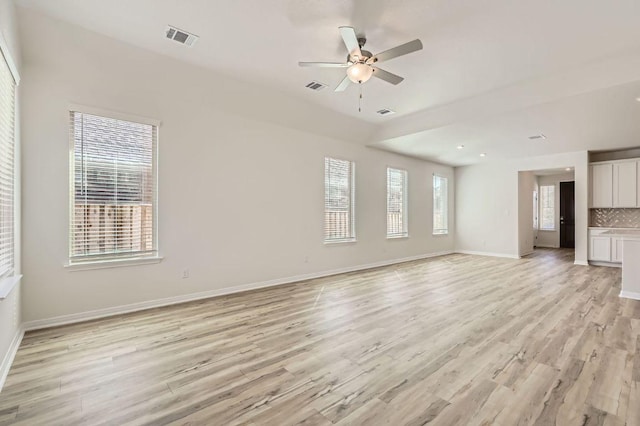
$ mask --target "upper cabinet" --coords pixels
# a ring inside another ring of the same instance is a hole
[[[591,172],[591,207],[600,208],[613,207],[613,164],[594,164],[590,166]]]
[[[633,208],[640,207],[640,174],[638,170],[639,164],[639,160],[624,160],[615,162],[601,163],[594,163],[590,165],[590,199],[591,197],[590,207],[595,208]]]
[[[637,161],[631,162],[613,163],[613,207],[635,207],[638,205],[637,200]]]

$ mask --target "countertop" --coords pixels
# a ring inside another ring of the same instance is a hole
[[[608,230],[599,235],[602,235],[620,237],[628,239],[640,239],[640,230],[636,229],[616,229],[614,230]]]
[[[640,231],[640,228],[628,228],[630,227],[625,228],[607,227],[593,226],[589,226],[588,229],[591,230],[622,230],[627,231],[625,230],[636,231]]]

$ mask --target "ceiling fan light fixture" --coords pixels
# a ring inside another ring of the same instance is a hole
[[[373,74],[373,68],[365,63],[359,62],[350,66],[347,70],[347,75],[352,82],[360,84],[365,82],[369,80]]]
[[[401,83],[404,79],[397,75],[381,69],[376,66],[379,63],[423,49],[422,42],[418,39],[414,40],[379,53],[375,55],[368,51],[363,49],[367,40],[362,37],[358,38],[353,27],[341,26],[339,30],[345,46],[348,52],[345,63],[329,62],[298,62],[299,66],[304,67],[329,68],[347,68],[347,74],[333,91],[338,92],[343,92],[352,82],[359,84],[365,83],[373,76],[393,85]]]

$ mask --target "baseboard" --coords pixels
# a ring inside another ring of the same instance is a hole
[[[28,331],[65,325],[87,321],[122,314],[177,304],[204,299],[276,286],[345,273],[358,271],[429,258],[452,254],[454,251],[444,251],[442,252],[431,253],[379,262],[312,273],[265,281],[246,284],[207,291],[182,295],[102,309],[38,320],[28,321],[23,324],[24,331]]]
[[[621,291],[618,297],[625,298],[636,300],[640,300],[640,293],[634,292],[625,291]]]
[[[520,259],[520,256],[516,255],[502,253],[482,252],[478,251],[460,250],[456,250],[455,253],[474,255],[482,256],[499,257],[503,258]]]
[[[24,327],[20,326],[17,331],[11,344],[8,349],[0,366],[0,392],[1,392],[7,377],[15,356],[23,338],[25,331]]]
[[[598,266],[610,267],[621,268],[623,264],[619,263],[607,262],[599,261],[589,261],[587,265]]]
[[[585,261],[581,261],[578,260],[574,261],[574,265],[587,266],[589,266],[589,262]]]
[[[529,255],[533,254],[535,251],[534,250],[524,253],[521,254],[517,257],[521,259],[522,258]]]

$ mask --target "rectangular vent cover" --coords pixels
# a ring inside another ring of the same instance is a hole
[[[166,36],[167,38],[188,46],[193,46],[199,37],[195,35],[171,26],[168,26],[166,30]]]
[[[323,89],[327,87],[327,85],[320,83],[316,81],[313,81],[304,86],[312,90],[317,91],[323,90]]]
[[[384,115],[388,115],[393,114],[396,112],[394,111],[386,108],[377,111],[377,114]]]
[[[541,135],[537,135],[529,136],[528,139],[533,140],[542,139],[546,139],[546,136],[543,134],[539,134]]]

